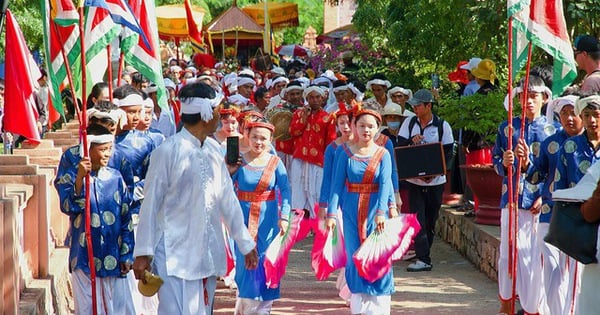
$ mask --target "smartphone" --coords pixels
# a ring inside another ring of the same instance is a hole
[[[235,136],[231,137],[227,137],[226,142],[226,163],[229,164],[237,164],[239,157],[239,137]]]
[[[440,87],[440,78],[438,74],[434,73],[431,75],[432,87],[434,89],[439,89]]]

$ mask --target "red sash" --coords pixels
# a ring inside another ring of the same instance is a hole
[[[371,193],[379,191],[379,185],[373,183],[376,171],[385,152],[385,148],[379,147],[375,152],[369,162],[365,170],[361,183],[346,183],[348,191],[360,194],[359,195],[358,204],[358,229],[359,237],[361,244],[367,237],[367,220]]]
[[[246,201],[250,202],[250,206],[248,224],[248,229],[254,240],[256,240],[259,222],[261,201],[262,202],[275,199],[275,190],[267,190],[269,184],[278,164],[279,158],[273,155],[269,160],[256,186],[255,190],[251,192],[243,191],[238,191],[237,195],[240,201]]]
[[[379,145],[377,146],[385,147],[386,144],[388,139],[390,139],[385,135],[380,133],[378,137],[375,141],[375,144]]]

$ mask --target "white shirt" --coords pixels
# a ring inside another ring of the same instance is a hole
[[[180,132],[166,139],[164,143],[153,152],[145,184],[145,199],[142,205],[134,252],[134,256],[153,256],[162,235],[164,239],[167,274],[186,280],[197,280],[212,276],[224,275],[226,271],[225,247],[221,221],[226,225],[241,252],[245,254],[249,253],[256,245],[244,224],[242,210],[233,188],[232,181],[226,168],[220,146],[214,139],[207,137],[203,144],[184,128]]]
[[[409,133],[409,125],[412,118],[406,118],[402,124],[398,133],[399,136],[409,139],[416,135],[421,135],[421,126],[418,119]],[[423,129],[424,143],[435,143],[439,141],[438,127],[432,125],[433,121],[433,117]],[[441,175],[433,178],[433,180],[428,183],[419,178],[409,179],[406,181],[416,185],[423,186],[434,186],[446,183],[446,175]],[[451,144],[454,142],[451,126],[444,119],[443,126],[442,145]]]

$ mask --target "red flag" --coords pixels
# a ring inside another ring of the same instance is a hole
[[[5,101],[4,130],[10,132],[21,135],[34,142],[40,143],[40,135],[37,126],[38,114],[35,101],[35,87],[37,80],[41,75],[39,69],[35,63],[25,42],[24,37],[16,21],[8,9],[6,12],[6,29],[5,38],[6,42],[5,51],[6,66],[5,73]]]
[[[186,16],[188,33],[192,46],[193,50],[196,52],[200,52],[204,53],[205,51],[201,32],[198,28],[198,26],[194,19],[190,2],[189,0],[185,0],[184,5],[185,3]],[[199,22],[202,23],[202,21]]]

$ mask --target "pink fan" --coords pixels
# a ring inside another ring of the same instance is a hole
[[[328,230],[324,230],[320,228],[316,232],[313,246],[313,250],[311,254],[312,258],[312,267],[318,280],[326,280],[332,272],[345,266],[347,258],[344,246],[343,236],[340,229],[337,225],[334,229]]]
[[[294,214],[285,235],[278,234],[268,247],[265,254],[265,259],[263,265],[265,269],[266,283],[268,288],[275,288],[279,287],[280,280],[284,276],[288,260],[288,256],[291,249],[295,243],[300,229],[300,224],[304,215]]]
[[[373,231],[353,255],[353,260],[358,270],[360,276],[372,283],[383,277],[390,269],[392,265],[392,257],[396,255],[402,256],[408,248],[412,238],[420,230],[420,226],[414,214],[402,214],[399,216],[386,221],[384,230],[381,232]]]

